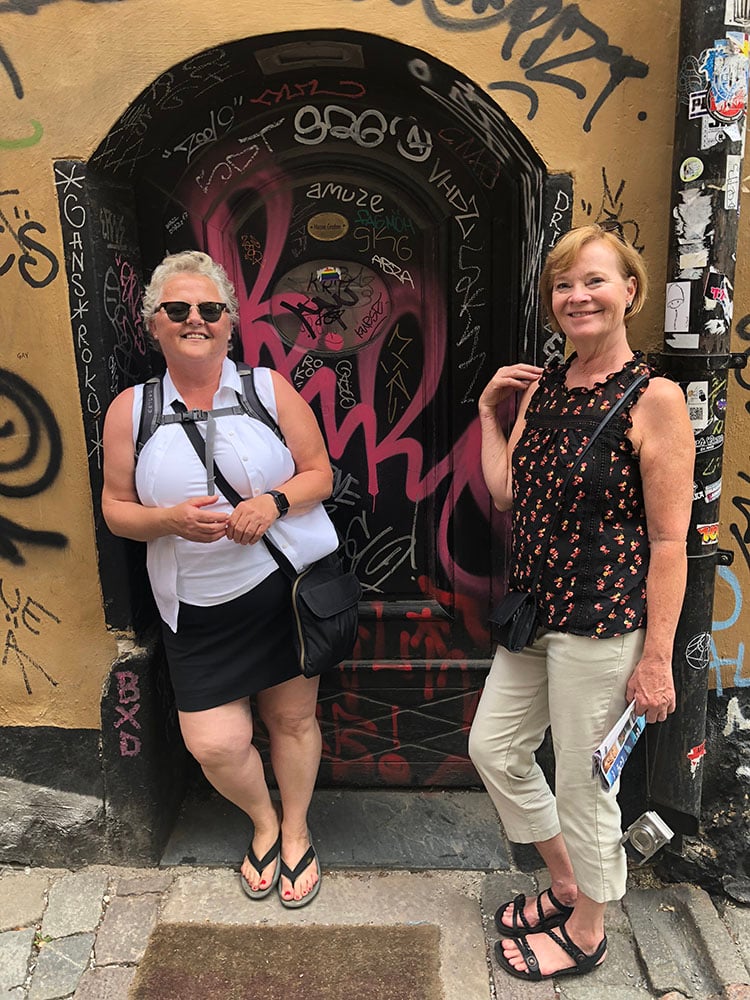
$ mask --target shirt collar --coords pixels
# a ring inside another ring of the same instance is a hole
[[[241,379],[234,362],[225,357],[222,366],[219,386],[214,399],[214,408],[224,405],[233,405],[236,401],[236,392],[242,393]],[[178,401],[185,403],[175,386],[167,369],[163,378],[163,411],[171,410],[172,401]]]

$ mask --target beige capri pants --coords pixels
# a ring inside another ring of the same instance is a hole
[[[562,832],[580,891],[598,903],[619,899],[625,894],[627,871],[625,852],[620,845],[621,817],[616,795],[619,782],[607,793],[598,778],[592,776],[592,753],[626,708],[625,689],[643,649],[645,629],[621,637],[597,639],[544,630],[530,647],[515,655],[498,646],[469,735],[469,753],[497,810],[508,838],[517,844],[544,841]],[[549,725],[556,759],[554,796],[534,756]]]

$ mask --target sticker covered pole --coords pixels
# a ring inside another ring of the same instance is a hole
[[[746,134],[750,8],[749,0],[682,0],[681,25],[671,199],[670,240],[666,287],[663,352],[654,360],[683,386],[695,437],[694,501],[687,542],[688,562],[687,591],[674,645],[673,666],[677,696],[677,711],[654,730],[650,742],[650,796],[654,805],[677,833],[695,834],[699,827],[706,728],[707,686],[715,574],[722,555],[717,544],[729,368],[744,363],[744,357],[730,354],[730,342],[739,213],[740,184]]]

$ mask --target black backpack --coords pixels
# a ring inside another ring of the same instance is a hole
[[[153,377],[143,384],[143,400],[135,451],[136,461],[146,443],[161,424],[194,422],[208,419],[208,411],[194,410],[171,413],[163,413],[163,377]],[[210,411],[213,417],[242,413],[265,424],[284,444],[284,438],[277,423],[258,397],[255,387],[252,367],[244,364],[236,364],[241,378],[242,393],[237,393],[238,405]]]

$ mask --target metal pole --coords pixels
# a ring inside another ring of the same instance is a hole
[[[749,0],[682,0],[681,25],[672,178],[670,246],[668,259],[663,351],[652,360],[682,385],[695,435],[696,451],[693,506],[688,538],[688,586],[674,646],[673,666],[677,695],[677,711],[653,731],[649,743],[651,769],[650,792],[652,803],[677,833],[695,834],[699,826],[706,724],[707,681],[716,565],[727,556],[718,549],[718,528],[729,368],[744,365],[745,357],[729,353],[739,212],[739,198],[747,114]]]

